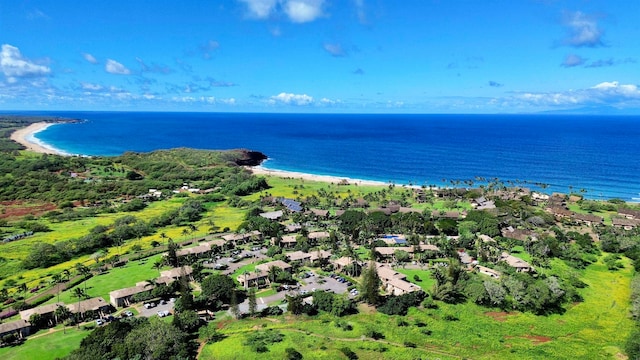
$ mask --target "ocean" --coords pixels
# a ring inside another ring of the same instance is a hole
[[[47,112],[38,114],[83,119],[81,123],[55,125],[35,135],[40,142],[67,153],[89,155],[118,155],[128,151],[142,152],[179,147],[206,149],[246,148],[263,152],[270,158],[263,166],[272,169],[373,180],[399,184],[446,186],[470,180],[498,178],[506,183],[538,189],[537,183],[546,184],[545,192],[583,192],[587,198],[618,198],[630,201],[640,201],[640,116],[526,115],[483,115],[291,114],[118,112]],[[474,181],[475,187],[482,182]]]

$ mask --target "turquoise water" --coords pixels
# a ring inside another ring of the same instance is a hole
[[[80,123],[55,125],[36,135],[39,140],[68,153],[91,155],[116,155],[128,151],[146,151],[179,147],[210,149],[246,148],[263,152],[270,157],[264,166],[276,169],[418,185],[449,185],[456,182],[481,178],[496,178],[534,188],[533,183],[548,183],[547,192],[556,191],[564,192],[584,190],[590,198],[613,197],[629,200],[640,197],[640,116],[502,115],[391,115],[293,114],[181,113],[111,112],[51,112],[40,114],[61,116],[87,120]]]

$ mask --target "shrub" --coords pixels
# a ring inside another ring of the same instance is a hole
[[[302,354],[295,349],[293,348],[286,348],[285,351],[286,359],[289,360],[299,360],[303,359],[303,358]]]
[[[252,334],[248,335],[246,341],[245,339],[244,345],[248,346],[254,351],[259,353],[268,352],[268,345],[278,342],[280,342],[283,340],[283,336],[280,332],[272,330],[267,330],[265,331],[258,331]]]
[[[352,360],[357,360],[358,358],[357,354],[347,347],[344,347],[339,350],[349,359]]]

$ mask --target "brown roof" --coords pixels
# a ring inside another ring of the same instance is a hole
[[[377,272],[381,280],[386,281],[388,281],[392,279],[399,279],[401,280],[406,278],[406,275],[403,274],[398,272],[391,268],[383,264],[377,264],[376,267]]]
[[[179,278],[183,276],[187,276],[191,274],[193,270],[191,266],[185,266],[183,267],[175,268],[167,270],[161,272],[161,277],[173,278],[174,279]]]
[[[501,261],[505,261],[509,266],[516,268],[531,268],[531,265],[525,261],[519,258],[513,256],[505,252],[503,252],[500,259]]]
[[[352,264],[354,260],[352,258],[348,257],[343,257],[333,260],[333,263],[342,267],[345,267]]]
[[[258,269],[266,273],[273,266],[277,267],[283,270],[287,270],[287,269],[291,268],[291,265],[281,260],[277,260],[265,263],[256,266],[256,269]]]
[[[316,209],[313,208],[309,210],[316,216],[323,217],[327,217],[329,213],[329,211],[328,210]]]
[[[640,210],[636,210],[624,208],[619,208],[618,211],[619,214],[624,214],[622,215],[629,216],[635,218],[640,218]]]
[[[290,262],[291,261],[297,261],[301,260],[310,259],[311,258],[311,254],[300,251],[297,251],[286,254],[286,255]]]
[[[614,218],[616,217],[612,218],[612,225],[615,226],[630,227],[634,227],[640,225],[640,220],[635,219],[619,218]]]
[[[589,214],[578,214],[578,213],[574,215],[574,219],[581,221],[595,223],[601,223],[603,222],[603,218],[595,215]]]
[[[410,213],[412,212],[421,213],[422,211],[418,209],[407,207],[400,207],[399,212],[402,213]]]
[[[30,324],[27,320],[23,319],[22,319],[14,321],[0,324],[0,334],[5,334],[14,331],[29,327],[31,325]]]
[[[320,239],[329,238],[330,236],[329,232],[323,231],[321,232],[312,232],[308,234],[308,238],[311,239]]]
[[[178,256],[195,255],[202,254],[211,251],[212,247],[212,243],[204,243],[202,244],[194,247],[182,249],[176,251],[176,255]]]
[[[412,292],[417,291],[422,289],[416,285],[401,279],[397,278],[392,278],[387,281],[387,284],[389,284],[396,288],[397,288],[405,292]]]
[[[282,238],[281,242],[284,243],[296,243],[297,241],[297,236],[295,235],[284,235],[286,236],[282,236]]]
[[[34,308],[20,311],[20,315],[21,319],[25,320],[29,320],[32,314],[37,314],[42,315],[52,313],[60,306],[65,306],[65,304],[61,302],[56,303],[44,305]]]
[[[85,312],[91,310],[95,311],[101,309],[99,308],[105,307],[109,305],[103,298],[97,298],[93,298],[78,302],[71,303],[67,306],[71,313],[77,313],[79,309],[81,312]]]
[[[331,257],[332,255],[332,253],[328,251],[322,250],[318,251],[314,251],[310,252],[311,256],[310,260],[314,261],[320,258],[323,259],[327,259]]]
[[[133,287],[125,288],[117,290],[112,291],[109,293],[110,297],[110,298],[117,299],[126,297],[130,296],[149,290],[149,288],[145,286],[135,286]]]

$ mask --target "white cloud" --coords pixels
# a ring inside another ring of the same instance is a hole
[[[97,59],[91,54],[87,53],[83,53],[83,58],[87,61],[92,64],[97,64],[99,63]]]
[[[365,11],[364,6],[364,0],[353,0],[354,4],[356,8],[356,12],[358,19],[361,24],[366,24],[367,20]]]
[[[270,104],[275,104],[279,103],[284,104],[301,106],[308,105],[313,103],[313,97],[309,96],[305,94],[301,94],[285,93],[284,92],[272,97],[268,100]]]
[[[103,86],[99,85],[100,84],[84,83],[85,82],[81,83],[81,86],[83,90],[95,91],[99,91],[103,89]]]
[[[273,15],[282,12],[286,15],[289,20],[295,23],[302,23],[314,21],[319,17],[323,15],[323,10],[324,0],[238,0],[247,6],[247,16],[251,18],[260,19],[268,19]]]
[[[107,61],[105,65],[105,69],[108,73],[122,75],[127,75],[131,74],[131,71],[122,64],[116,61],[111,59],[107,59]]]
[[[621,84],[617,81],[603,82],[589,88],[556,92],[536,93],[527,92],[523,93],[519,93],[509,98],[499,99],[494,99],[496,103],[501,103],[507,106],[532,106],[540,108],[570,108],[578,106],[601,106],[624,107],[640,107],[640,90],[638,86],[634,84]]]
[[[0,53],[0,71],[5,75],[8,83],[16,83],[20,78],[39,77],[47,75],[51,73],[51,69],[46,66],[37,64],[23,57],[19,49],[18,48],[8,44],[3,44]]]
[[[585,59],[577,55],[573,54],[568,54],[565,58],[561,66],[566,67],[573,67],[582,65],[585,61]]]
[[[344,50],[340,44],[333,44],[325,43],[323,46],[324,50],[328,52],[330,54],[335,57],[343,57],[348,55],[346,51]]]
[[[248,8],[248,16],[254,18],[263,19],[268,18],[275,9],[278,1],[276,0],[240,0],[240,2],[245,3]]]
[[[322,16],[322,7],[325,0],[288,0],[283,4],[284,10],[290,20],[297,23],[301,23],[313,21],[318,17]]]
[[[602,41],[603,31],[598,26],[596,19],[593,17],[585,14],[580,11],[570,13],[566,13],[565,16],[564,24],[567,28],[569,34],[565,41],[566,44],[576,47],[590,47],[605,46]]]

